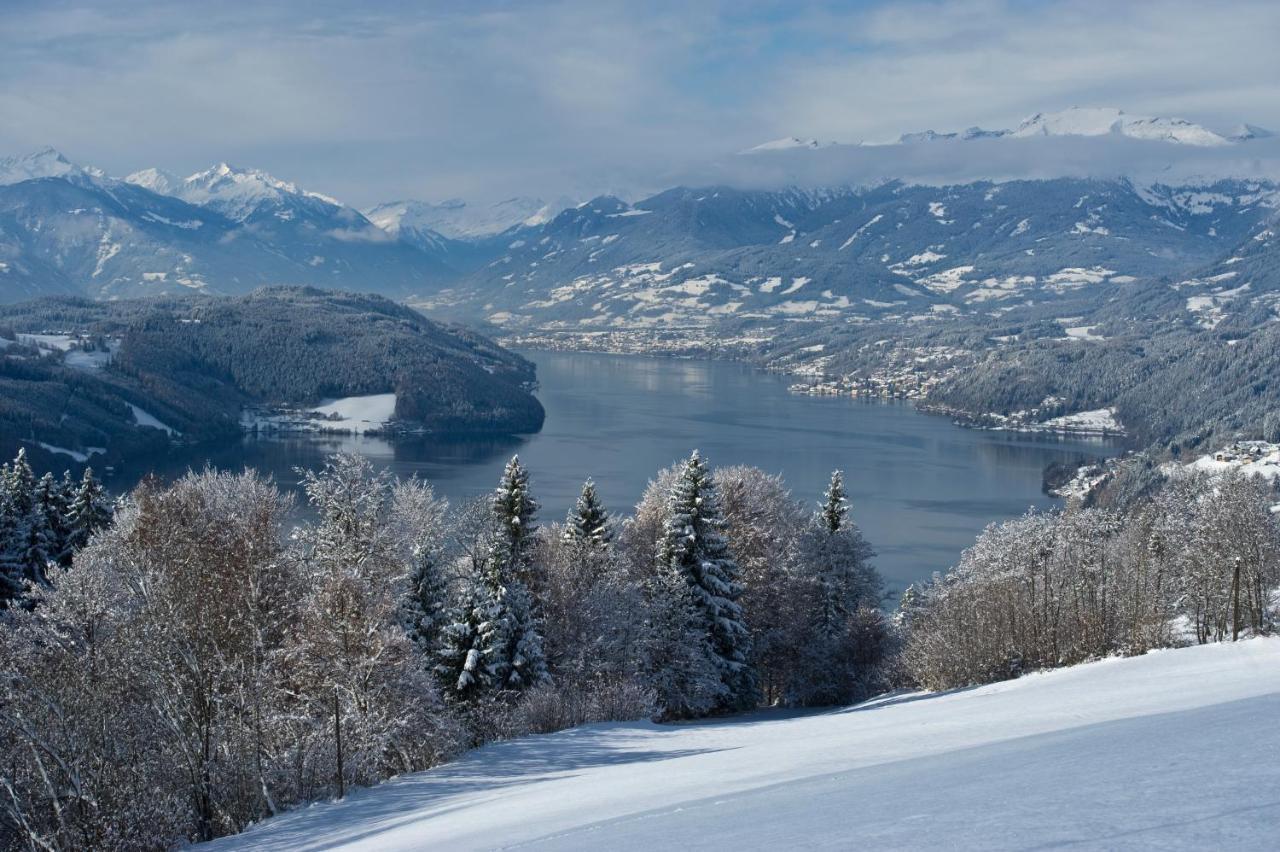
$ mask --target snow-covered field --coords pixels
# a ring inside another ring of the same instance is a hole
[[[256,429],[285,432],[330,432],[360,435],[384,429],[395,417],[396,397],[394,393],[386,393],[327,400],[312,408],[304,410],[281,409],[269,410],[246,410],[242,412],[241,425],[247,432]]]
[[[1084,849],[1273,848],[1280,827],[1280,638],[1162,651],[1131,659],[1113,659],[947,694],[902,694],[842,710],[670,726],[643,723],[596,725],[489,746],[446,766],[354,792],[345,801],[309,806],[212,845],[219,850],[383,850],[525,848],[564,849],[947,848],[1020,849],[1065,846]]]
[[[395,416],[396,397],[394,393],[355,396],[323,402],[312,411],[325,416],[338,418],[329,422],[329,426],[349,429],[358,434],[369,430],[380,429]]]

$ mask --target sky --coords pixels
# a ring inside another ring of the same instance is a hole
[[[695,0],[421,3],[302,0],[239,2],[0,0],[0,156],[52,145],[72,159],[120,175],[152,165],[184,175],[218,162],[256,167],[360,207],[397,198],[493,200],[518,195],[583,197],[612,190],[655,189],[701,163],[789,134],[839,142],[889,139],[909,130],[1012,126],[1031,113],[1075,106],[1115,106],[1129,113],[1183,117],[1223,131],[1243,121],[1280,129],[1280,2],[957,0],[953,2],[788,2]]]

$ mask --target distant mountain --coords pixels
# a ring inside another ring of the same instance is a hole
[[[1199,125],[1177,118],[1142,117],[1126,115],[1122,110],[1111,108],[1072,108],[1057,113],[1038,113],[1026,119],[1008,135],[1015,137],[1042,136],[1096,136],[1114,134],[1135,138],[1198,146],[1217,146],[1231,144],[1231,140]]]
[[[1060,179],[932,187],[890,183],[868,188],[768,191],[721,187],[673,189],[632,205],[606,196],[562,213],[549,223],[506,233],[496,256],[423,306],[517,330],[538,328],[590,334],[621,330],[698,330],[750,326],[766,337],[794,323],[841,324],[883,320],[915,324],[1001,312],[1026,303],[1094,304],[1168,276],[1185,276],[1224,255],[1275,213],[1280,187],[1249,181],[1224,181],[1189,187],[1138,184],[1125,180]]]
[[[1272,132],[1244,123],[1228,134],[1224,135],[1180,118],[1132,116],[1117,108],[1092,108],[1074,107],[1065,110],[1031,115],[1012,129],[986,129],[974,126],[961,131],[939,132],[932,129],[902,134],[891,144],[908,145],[944,140],[958,140],[1042,137],[1086,137],[1115,136],[1201,147],[1215,147],[1272,136]],[[813,140],[789,137],[753,147],[740,153],[758,153],[806,149],[815,150],[823,147]],[[865,146],[877,147],[879,143],[861,143]]]
[[[154,168],[134,173],[121,182],[107,177],[99,170],[78,166],[50,148],[0,165],[0,302],[61,293],[113,298],[193,292],[236,294],[269,284],[300,284],[374,291],[399,296],[428,294],[455,274],[438,254],[396,239],[352,208],[256,170],[238,169],[222,164],[182,180]]]
[[[164,453],[170,443],[230,437],[241,430],[241,408],[246,405],[313,406],[327,398],[395,394],[395,417],[401,426],[441,432],[530,432],[542,426],[543,408],[528,390],[535,377],[533,364],[471,332],[435,323],[410,309],[380,297],[303,288],[265,288],[243,297],[124,300],[47,299],[0,308],[0,454],[13,454],[19,445],[38,456],[49,454],[108,463],[142,453]]]
[[[563,210],[574,206],[574,202],[564,196],[548,203],[539,198],[514,197],[489,205],[472,205],[457,198],[438,203],[409,200],[390,202],[378,205],[365,211],[365,216],[389,233],[417,243],[434,234],[457,240],[489,237],[519,226],[537,226],[547,221]]]
[[[816,149],[822,146],[816,139],[803,139],[795,137],[786,137],[760,144],[744,150],[738,153],[745,154],[751,154],[771,151],[790,150],[799,148]]]
[[[96,179],[104,176],[101,170],[81,167],[71,162],[55,149],[47,147],[26,155],[6,158],[0,158],[0,186],[9,185],[40,178]]]

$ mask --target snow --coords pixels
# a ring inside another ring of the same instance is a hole
[[[1178,118],[1155,118],[1129,115],[1116,108],[1084,108],[1074,107],[1054,113],[1038,113],[1024,120],[1010,135],[1017,138],[1039,136],[1100,136],[1112,134],[1134,138],[1209,147],[1216,147],[1231,144],[1227,138],[1203,127]]]
[[[377,226],[394,235],[410,232],[433,231],[448,237],[461,239],[490,236],[521,225],[535,227],[550,221],[561,212],[578,204],[575,200],[563,196],[549,203],[539,198],[513,197],[488,205],[471,203],[458,199],[450,199],[437,203],[414,200],[405,200],[383,203],[363,211],[364,215]],[[614,217],[645,215],[649,210],[628,210],[608,215]]]
[[[1115,409],[1108,408],[1079,412],[1050,419],[1038,425],[1049,430],[1088,434],[1106,434],[1121,435],[1125,433],[1123,427],[1116,417]]]
[[[71,349],[76,340],[76,336],[64,334],[40,334],[18,333],[16,336],[19,341],[43,349],[66,352]]]
[[[1185,467],[1189,469],[1219,473],[1235,469],[1246,475],[1258,475],[1272,481],[1280,477],[1280,445],[1262,441],[1243,441],[1228,446],[1214,453],[1201,456]]]
[[[378,430],[394,418],[396,397],[394,393],[379,394],[347,397],[323,402],[312,410],[327,417],[337,415],[337,419],[330,422],[327,426],[348,429],[358,434],[368,430]]]
[[[53,445],[40,441],[35,441],[36,444],[45,450],[51,453],[66,455],[81,463],[88,461],[93,454],[105,454],[105,448],[93,447],[88,448],[83,452],[69,449]]]
[[[1088,341],[1101,341],[1106,339],[1105,336],[1095,334],[1094,330],[1097,326],[1091,325],[1089,326],[1071,326],[1063,328],[1067,338]]]
[[[738,154],[749,154],[798,149],[816,149],[822,146],[816,139],[803,139],[795,137],[786,137],[779,139],[773,140],[742,150]]]
[[[945,258],[947,256],[930,250],[924,252],[913,255],[901,263],[900,265],[904,267],[925,265],[933,263]]]
[[[138,406],[131,403],[128,405],[131,409],[136,423],[139,427],[149,427],[158,429],[167,432],[171,437],[182,434],[179,431],[165,424],[155,417]]]
[[[25,155],[16,157],[0,158],[0,186],[14,184],[29,180],[54,177],[59,178],[77,177],[100,178],[104,176],[102,170],[82,167],[69,161],[58,151],[49,147]]]
[[[195,230],[200,228],[204,223],[200,220],[189,220],[181,221],[171,220],[153,212],[149,211],[143,214],[142,218],[154,222],[186,230]]]
[[[855,836],[859,847],[882,848],[1264,848],[1274,844],[1280,763],[1271,758],[1280,746],[1280,638],[1154,652],[1137,658],[1106,660],[972,689],[937,694],[901,693],[848,709],[787,715],[775,713],[676,726],[635,723],[600,724],[492,745],[447,765],[351,793],[344,801],[308,806],[211,845],[220,850],[347,850],[486,849],[519,846],[561,849],[847,848]]]
[[[845,250],[851,245],[869,228],[879,222],[883,218],[883,214],[877,214],[870,220],[860,227],[846,240],[841,245],[838,250]]]

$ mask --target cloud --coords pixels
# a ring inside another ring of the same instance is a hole
[[[587,195],[602,191],[655,189],[724,153],[790,134],[845,141],[887,138],[926,127],[1009,126],[1028,113],[1078,104],[1120,106],[1133,113],[1172,114],[1222,127],[1243,121],[1280,127],[1280,55],[1274,49],[1280,6],[1246,0],[1228,3],[966,0],[942,3],[696,2],[488,2],[428,5],[375,2],[358,6],[315,0],[282,3],[69,2],[36,4],[19,1],[0,8],[0,150],[15,152],[50,143],[119,175],[151,164],[186,173],[220,160],[246,163],[357,205],[401,197],[496,199],[518,194]]]

